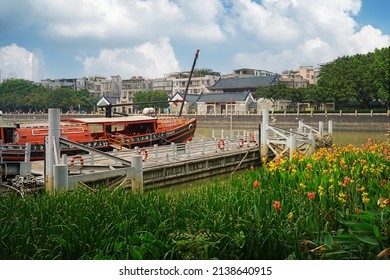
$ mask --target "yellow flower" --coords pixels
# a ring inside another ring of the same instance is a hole
[[[338,200],[343,203],[346,203],[347,202],[346,197],[347,199],[347,195],[345,193],[341,192],[338,194]]]
[[[371,199],[367,197],[363,197],[362,199],[362,203],[365,204],[367,204],[370,200]]]
[[[289,212],[288,215],[288,217],[291,221],[293,218],[293,212]]]
[[[321,198],[325,193],[324,188],[322,186],[318,186],[318,193]]]

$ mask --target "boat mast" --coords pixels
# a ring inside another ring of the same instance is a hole
[[[181,116],[184,104],[186,99],[186,94],[187,96],[188,89],[190,82],[194,69],[198,56],[199,53],[199,49],[197,49],[193,63],[189,78],[187,83],[183,99],[183,103],[182,101],[181,106],[179,113],[179,117]]]

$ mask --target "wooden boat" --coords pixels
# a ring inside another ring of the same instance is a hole
[[[181,117],[175,117],[159,118],[141,115],[139,116],[105,117],[77,118],[71,118],[61,119],[60,126],[60,136],[74,142],[90,147],[105,151],[116,149],[131,149],[135,147],[142,147],[157,145],[164,145],[172,143],[185,143],[193,138],[196,127],[196,118],[188,119]],[[48,124],[24,124],[16,125],[10,124],[0,121],[0,133],[1,145],[0,152],[1,160],[6,161],[24,161],[25,157],[26,146],[31,144],[30,153],[30,160],[39,160],[44,159],[45,149],[45,137],[48,136]],[[73,155],[83,153],[80,149],[63,144],[60,145],[61,154]]]

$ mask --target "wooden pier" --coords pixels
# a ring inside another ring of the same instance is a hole
[[[269,161],[279,157],[291,157],[294,153],[299,151],[305,155],[311,154],[319,147],[331,145],[333,125],[330,121],[326,132],[323,123],[319,123],[319,127],[315,128],[299,122],[298,128],[286,129],[270,124],[268,111],[263,111],[263,120],[260,126],[260,131],[247,132],[247,131],[224,133],[213,132],[213,139],[195,139],[185,144],[173,144],[161,146],[156,145],[150,148],[118,149],[107,153],[75,143],[65,139],[58,140],[65,144],[71,144],[83,150],[86,153],[71,157],[65,155],[61,158],[55,157],[49,160],[34,162],[23,162],[17,170],[23,170],[23,174],[17,176],[22,180],[17,180],[10,187],[14,189],[25,189],[26,184],[26,178],[30,178],[30,173],[42,178],[47,192],[73,189],[78,187],[93,188],[97,185],[103,185],[109,188],[130,188],[134,191],[143,191],[147,189],[165,187],[183,183],[221,174],[233,174],[238,170],[260,165],[263,159]],[[46,145],[51,149],[56,149],[55,141]],[[52,156],[60,153],[52,152]]]

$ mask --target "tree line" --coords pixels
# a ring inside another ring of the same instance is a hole
[[[319,105],[323,103],[335,102],[336,109],[358,108],[389,107],[390,103],[390,47],[378,49],[371,53],[340,57],[333,61],[322,66],[317,83],[303,88],[291,88],[282,83],[265,87],[259,87],[254,94],[255,99],[266,98],[273,101],[280,100],[289,100],[293,104],[308,102]],[[0,84],[0,110],[4,112],[46,112],[48,108],[60,108],[63,113],[70,111],[81,111],[90,112],[95,109],[98,99],[94,97],[86,90],[76,90],[65,88],[48,89],[39,84],[25,80],[7,80]],[[159,91],[137,92],[133,100],[137,108],[141,109],[146,107],[165,108],[169,107],[167,94]]]
[[[19,79],[15,80],[7,80],[0,84],[0,110],[4,112],[47,112],[48,108],[60,108],[63,113],[75,111],[82,111],[89,112],[93,111],[97,104],[98,100],[92,96],[87,90],[76,90],[65,88],[60,88],[52,89],[46,88],[39,84],[26,80]]]
[[[319,73],[318,82],[314,85],[309,85],[305,88],[291,88],[282,83],[265,87],[259,87],[253,95],[257,98],[266,98],[273,101],[280,100],[289,100],[293,103],[304,102],[310,102],[318,105],[322,103],[334,102],[337,109],[345,109],[353,107],[358,108],[371,108],[376,107],[389,108],[390,102],[390,47],[378,49],[371,53],[340,57],[333,61],[322,66]]]

